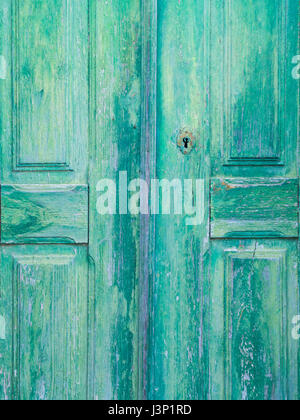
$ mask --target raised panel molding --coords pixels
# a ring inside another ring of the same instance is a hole
[[[243,400],[286,399],[288,390],[288,379],[287,356],[288,352],[287,327],[287,254],[285,249],[277,250],[266,248],[252,251],[242,250],[225,250],[225,282],[224,286],[225,296],[225,394],[227,400]]]
[[[211,181],[211,203],[210,222],[211,238],[215,239],[222,238],[295,238],[299,237],[299,188],[298,179],[274,178],[256,178],[213,178]]]
[[[78,53],[78,44],[82,41],[87,44],[82,47],[86,49],[88,40],[84,38],[87,28],[79,29],[84,24],[77,19],[80,12],[83,17],[83,10],[87,15],[87,1],[80,2],[71,0],[48,0],[38,3],[38,8],[34,0],[12,0],[12,66],[13,88],[13,122],[12,159],[13,171],[31,172],[40,171],[74,171],[71,150],[77,142],[76,137],[81,136],[82,127],[87,126],[87,100],[85,110],[84,106],[87,94],[88,64],[85,69],[82,65],[84,54],[80,59],[76,58]],[[78,114],[79,110],[79,103],[74,105],[74,97],[81,94],[82,116]],[[74,19],[79,21],[75,26]]]
[[[281,58],[286,56],[287,26],[286,18],[287,0],[274,0],[273,6],[277,12],[277,19],[273,23],[274,15],[269,2],[254,0],[250,3],[242,0],[229,0],[224,3],[224,59],[225,67],[223,84],[224,106],[224,165],[243,166],[284,166],[285,152],[282,143],[285,133],[286,95],[286,67],[285,60]],[[274,25],[277,27],[276,42],[271,32]],[[232,14],[233,10],[239,17],[239,25],[235,22]],[[255,8],[259,7],[260,13],[255,15]],[[261,41],[254,48],[256,39]],[[256,68],[258,61],[260,66],[260,70]],[[255,33],[255,37],[250,36]],[[236,46],[236,51],[232,50]],[[261,61],[265,58],[265,63]]]
[[[89,197],[88,186],[82,185],[1,185],[1,243],[6,244],[15,244],[22,243],[26,244],[35,243],[78,243],[84,244],[88,243],[89,226],[88,215],[88,207]]]
[[[35,254],[20,254],[13,255],[13,313],[12,372],[14,372],[12,383],[12,391],[13,399],[30,400],[85,399],[87,387],[87,300],[88,293],[87,281],[86,252],[82,249],[68,249],[58,248],[39,251]]]

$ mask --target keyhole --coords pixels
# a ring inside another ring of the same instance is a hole
[[[188,149],[188,145],[190,141],[190,139],[186,137],[186,138],[183,139],[183,141],[185,149]]]
[[[178,131],[177,144],[178,149],[180,150],[182,154],[186,156],[190,154],[195,147],[196,143],[195,144],[196,140],[193,134],[190,130],[184,129],[182,129]]]

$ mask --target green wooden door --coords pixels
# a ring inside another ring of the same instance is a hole
[[[152,398],[223,399],[297,399],[299,395],[298,341],[292,338],[293,320],[299,311],[298,254],[299,220],[299,158],[298,151],[299,83],[293,75],[298,46],[299,1],[237,0],[212,0],[178,1],[160,0],[157,4],[157,79],[156,102],[157,134],[155,138],[156,174],[159,178],[205,179],[205,222],[200,226],[186,227],[181,217],[157,216],[154,222],[154,252],[151,256],[154,269],[150,281],[149,342],[147,396]],[[183,128],[195,135],[196,148],[188,155],[184,155],[171,141],[174,132]]]
[[[153,59],[147,75],[150,80],[157,78],[148,97],[151,121],[148,125],[151,140],[152,154],[149,158],[156,165],[149,165],[152,176],[171,179],[203,179],[205,183],[205,222],[200,226],[186,226],[181,216],[158,216],[150,221],[151,246],[148,255],[151,265],[148,279],[149,289],[149,346],[145,352],[145,395],[150,398],[167,399],[272,399],[298,398],[298,342],[292,339],[293,317],[299,313],[298,272],[298,202],[299,198],[297,124],[299,113],[299,83],[293,77],[293,57],[297,54],[299,1],[220,1],[216,0],[174,1],[152,2],[152,23],[148,28],[149,43],[148,52]],[[189,155],[182,154],[172,139],[181,128],[194,134],[196,147]],[[156,131],[151,128],[155,119]]]
[[[1,0],[0,5],[1,264],[0,293],[0,399],[299,399],[299,342],[292,337],[293,320],[299,313],[299,155],[298,0],[108,0]],[[119,171],[127,172],[128,183],[135,178],[166,180],[201,180],[201,220],[193,226],[186,222],[190,216],[156,214],[130,215],[118,196],[118,214],[98,214],[99,182],[103,179],[119,180]]]

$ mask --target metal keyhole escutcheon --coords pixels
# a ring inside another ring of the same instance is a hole
[[[185,155],[189,155],[195,146],[195,140],[194,136],[191,131],[185,130],[180,130],[180,131],[177,138],[177,145],[181,152]]]

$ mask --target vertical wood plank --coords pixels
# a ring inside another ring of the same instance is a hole
[[[156,150],[157,128],[157,13],[157,0],[143,0],[142,5],[142,90],[141,102],[142,106],[141,155],[141,175],[147,182],[151,186],[151,179],[156,179]],[[155,270],[154,258],[155,252],[155,215],[141,215],[140,238],[141,255],[139,291],[139,399],[147,399],[149,390],[148,386],[151,368],[149,361],[149,346],[151,334],[150,311],[153,310],[151,292],[153,285],[152,281]]]
[[[141,113],[140,107],[141,87],[141,13],[139,0],[118,0],[98,1],[92,0],[90,11],[91,43],[91,120],[90,133],[91,143],[89,160],[90,164],[90,255],[95,267],[95,320],[94,324],[95,374],[93,399],[136,399],[138,395],[138,315],[137,310],[138,298],[140,253],[139,230],[139,219],[128,215],[101,216],[97,213],[96,206],[99,195],[96,190],[98,181],[105,178],[118,181],[118,171],[127,171],[129,180],[139,177],[140,161]]]
[[[149,399],[201,399],[207,396],[207,387],[205,369],[206,347],[204,330],[205,298],[204,258],[208,247],[208,205],[202,226],[186,226],[184,216],[166,215],[157,215],[155,219],[155,253],[152,273],[150,273],[150,334],[148,364],[148,379],[147,394]],[[156,173],[158,180],[166,179],[170,181],[174,179],[203,179],[205,184],[206,198],[208,204],[208,188],[209,156],[207,152],[208,100],[208,41],[209,3],[201,0],[176,2],[162,0],[158,2],[157,91],[157,122]],[[192,130],[196,140],[196,147],[190,155],[185,155],[177,148],[175,136],[178,131],[185,128]]]
[[[297,170],[298,182],[300,183],[300,84],[299,80],[293,80],[294,83],[293,88],[297,83],[296,104],[293,99],[294,98],[289,99],[292,105],[296,108],[296,112],[297,116],[296,118],[297,142],[297,164],[298,172]],[[298,370],[292,372],[295,378],[298,383],[296,399],[300,400],[300,340],[296,341],[294,340],[290,348],[289,360],[293,360],[293,355],[298,361]],[[293,25],[294,29],[293,32],[297,39],[297,52],[296,56],[300,54],[300,2],[298,2],[298,7],[295,8],[296,15],[293,19],[294,24]],[[300,315],[300,240],[298,240],[298,271],[297,294],[298,298],[296,315],[292,310],[290,316],[294,318],[295,316]],[[300,219],[300,207],[299,209],[299,221]],[[295,48],[293,43],[291,49]],[[300,199],[299,201],[299,208],[300,206]],[[299,192],[300,190],[300,184],[299,185]],[[299,230],[300,228],[300,222],[299,224]]]

